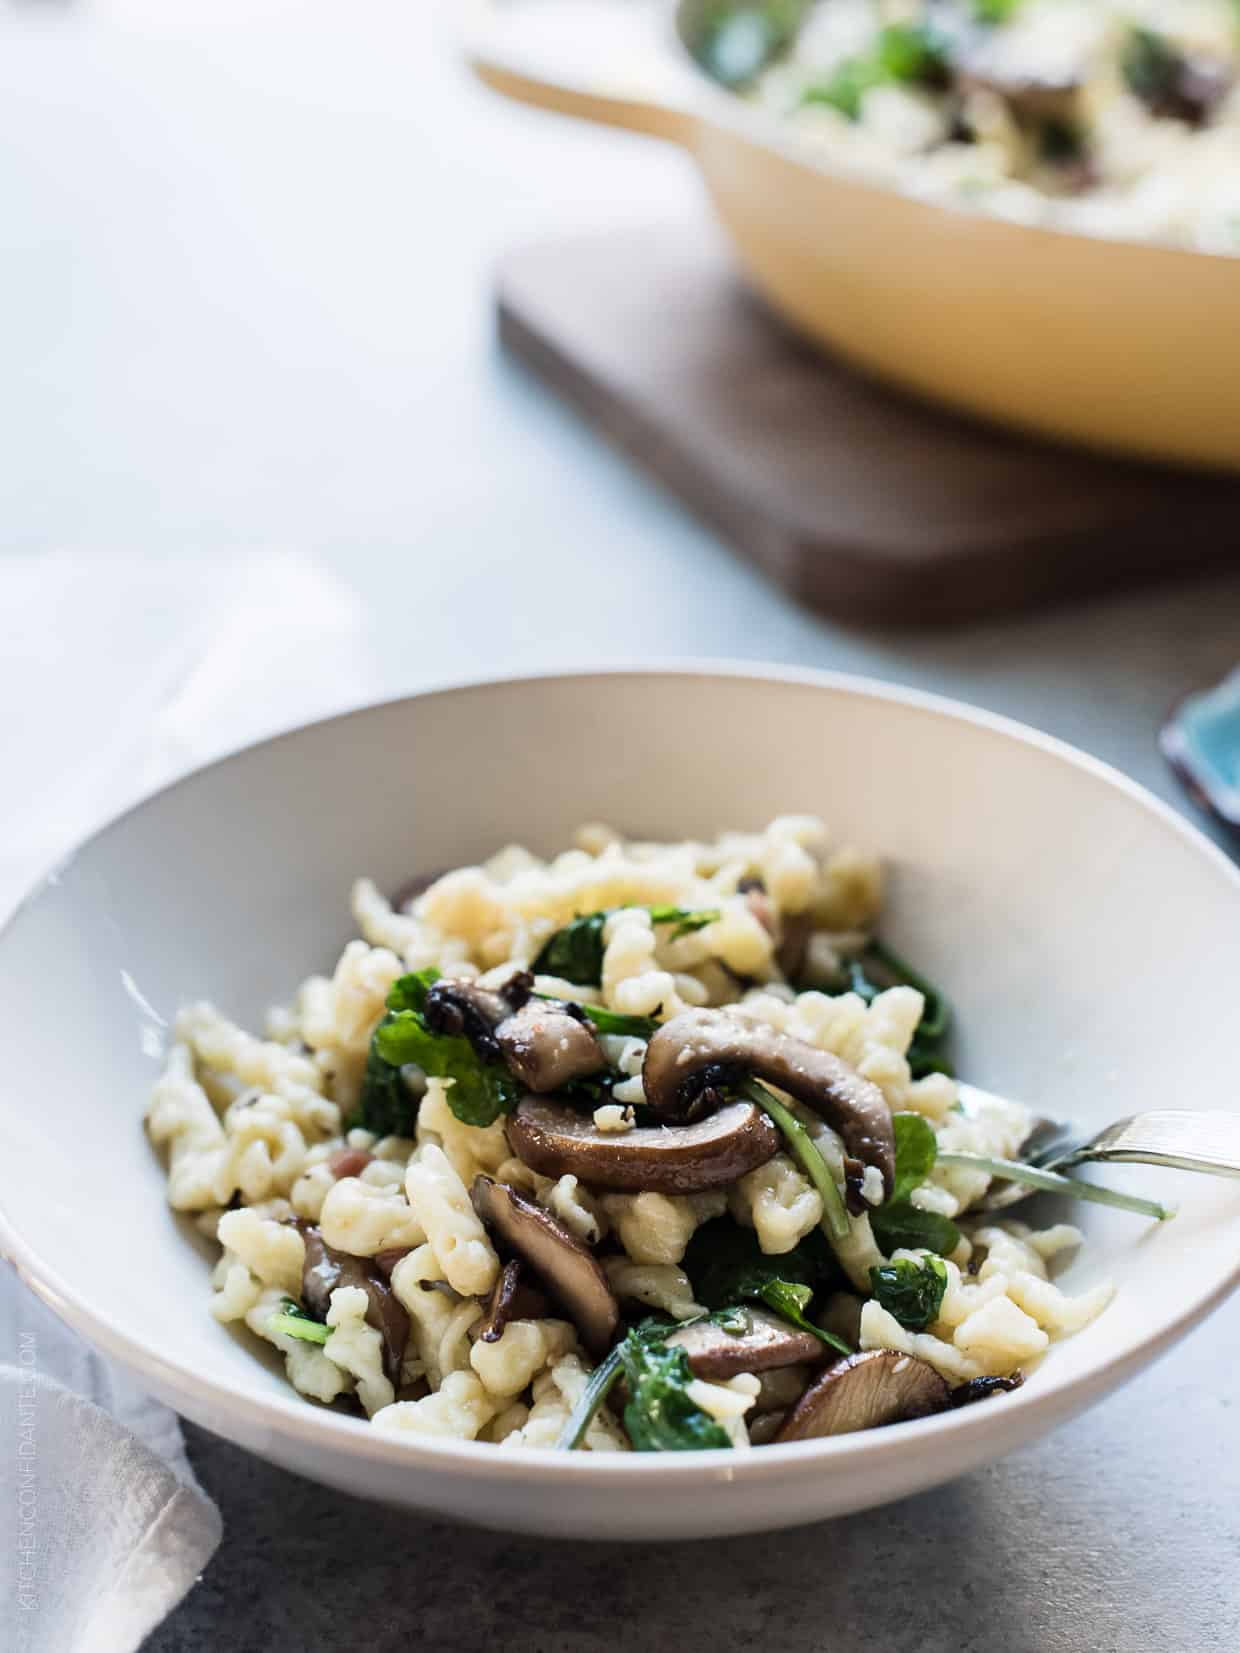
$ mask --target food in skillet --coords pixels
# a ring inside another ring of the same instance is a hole
[[[394,907],[365,879],[352,892],[358,928],[330,978],[312,976],[258,1039],[204,1003],[184,1008],[147,1116],[151,1139],[168,1153],[168,1199],[221,1245],[210,1311],[275,1346],[302,1395],[364,1412],[380,1429],[506,1444],[608,1450],[679,1450],[810,1439],[924,1416],[1014,1387],[1054,1340],[1085,1326],[1108,1303],[1108,1283],[1071,1298],[1049,1276],[1081,1236],[1066,1224],[1040,1230],[969,1213],[991,1185],[990,1160],[1017,1158],[1033,1124],[1023,1106],[994,1100],[964,1112],[949,1063],[949,1009],[942,995],[877,939],[882,870],[871,856],[829,845],[817,819],[785,816],[758,834],[725,833],[715,843],[632,843],[599,826],[581,830],[576,847],[545,862],[518,848],[437,878]]]
[[[1240,253],[1240,10],[1232,0],[820,0],[807,14],[788,53],[743,89],[836,162],[919,194],[1027,222],[1046,223],[1102,236],[1161,241],[1217,252]],[[726,79],[730,46],[741,39],[736,13],[753,5],[704,7],[697,52]]]

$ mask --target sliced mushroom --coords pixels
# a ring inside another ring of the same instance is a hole
[[[512,976],[499,993],[480,988],[475,982],[454,978],[444,978],[435,982],[428,990],[423,1014],[428,1027],[435,1034],[465,1036],[481,1058],[497,1062],[502,1058],[495,1030],[528,999],[533,978],[522,972]]]
[[[683,1012],[656,1030],[647,1047],[642,1076],[647,1103],[668,1120],[691,1119],[719,1103],[726,1088],[749,1074],[765,1079],[813,1109],[839,1132],[848,1155],[881,1171],[888,1199],[894,1187],[895,1147],[891,1111],[879,1088],[837,1057],[763,1024],[749,1023],[721,1010],[696,1010]]]
[[[780,1442],[814,1439],[878,1427],[931,1415],[949,1407],[949,1390],[945,1380],[926,1363],[915,1357],[889,1350],[872,1350],[850,1356],[829,1367],[811,1384],[787,1418],[777,1437]]]
[[[375,1265],[385,1278],[390,1279],[396,1265],[411,1253],[412,1247],[396,1247],[376,1253],[373,1259]]]
[[[748,1424],[748,1433],[751,1444],[757,1446],[771,1443],[776,1440],[787,1416],[787,1411],[782,1409],[760,1415]]]
[[[513,1259],[504,1266],[492,1292],[485,1317],[479,1332],[482,1341],[492,1343],[499,1340],[510,1321],[522,1319],[538,1319],[546,1317],[549,1311],[547,1302],[541,1293],[524,1281],[520,1261]]]
[[[590,1251],[551,1215],[516,1192],[511,1187],[481,1175],[475,1178],[470,1195],[479,1218],[528,1264],[579,1331],[584,1346],[597,1358],[609,1348],[619,1321],[619,1309],[601,1268]]]
[[[950,1405],[954,1408],[970,1405],[999,1393],[1011,1392],[1021,1387],[1024,1381],[1023,1375],[1017,1372],[1007,1377],[986,1376],[974,1378],[951,1389],[950,1394]]]
[[[967,59],[957,77],[957,85],[963,93],[986,92],[1002,100],[1015,118],[1036,121],[1055,121],[1073,124],[1080,120],[1084,83],[1078,74],[1071,73],[1039,75],[1018,73],[992,62],[988,56],[978,53]]]
[[[409,1320],[407,1312],[371,1260],[338,1251],[325,1242],[317,1225],[298,1223],[305,1245],[302,1293],[303,1304],[315,1316],[324,1319],[330,1306],[331,1292],[340,1287],[358,1287],[366,1292],[368,1303],[365,1320],[382,1335],[383,1370],[394,1387],[399,1387],[402,1361],[409,1334]]]
[[[495,1044],[510,1070],[531,1090],[540,1093],[556,1090],[576,1080],[598,1073],[606,1067],[606,1059],[592,1026],[576,1006],[530,998],[517,1012],[508,1016],[495,1030]]]
[[[776,961],[785,979],[792,984],[797,982],[803,970],[813,926],[812,915],[807,912],[787,915],[781,919],[780,936],[776,951]]]
[[[729,1103],[704,1119],[682,1125],[639,1127],[622,1134],[600,1132],[590,1117],[557,1100],[528,1097],[507,1117],[506,1134],[513,1152],[532,1169],[546,1176],[576,1175],[585,1183],[604,1188],[678,1194],[696,1193],[730,1184],[742,1175],[769,1161],[779,1150],[782,1138],[768,1117],[751,1102]]]
[[[715,1321],[702,1321],[684,1327],[667,1338],[667,1346],[683,1348],[695,1377],[727,1380],[739,1373],[752,1373],[809,1362],[820,1362],[828,1352],[820,1340],[763,1309],[741,1309],[747,1323],[744,1331],[730,1332]]]
[[[824,1331],[830,1332],[852,1347],[859,1343],[863,1300],[851,1292],[838,1291],[830,1294],[817,1318],[818,1323]]]

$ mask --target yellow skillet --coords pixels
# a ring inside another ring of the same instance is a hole
[[[673,11],[628,0],[474,0],[466,9],[466,54],[485,82],[510,97],[590,120],[649,132],[681,144],[693,154],[745,272],[773,307],[802,331],[875,374],[942,402],[1028,429],[1092,446],[1183,463],[1240,469],[1240,258],[1101,239],[1012,223],[913,199],[890,188],[848,177],[804,150],[769,115],[720,89],[699,73],[675,35]]]

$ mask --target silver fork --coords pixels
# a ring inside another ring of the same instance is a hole
[[[1147,1112],[1119,1120],[1085,1139],[1066,1124],[1038,1117],[1018,1156],[1023,1163],[1058,1173],[1087,1162],[1144,1163],[1209,1174],[1240,1177],[1240,1113],[1168,1109]],[[1005,1209],[1035,1195],[1040,1190],[1022,1184],[997,1181],[973,1210],[985,1212]],[[997,1098],[975,1086],[959,1085],[960,1100],[966,1114]]]

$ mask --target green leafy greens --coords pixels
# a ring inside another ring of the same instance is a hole
[[[385,1062],[379,1054],[372,1038],[363,1079],[358,1107],[348,1121],[349,1128],[359,1126],[380,1136],[412,1137],[418,1104],[398,1069]]]
[[[629,1390],[623,1420],[634,1448],[639,1451],[691,1450],[732,1447],[728,1435],[686,1392],[694,1377],[683,1349],[666,1347],[666,1339],[679,1328],[676,1322],[650,1319],[632,1328],[612,1350],[591,1375],[557,1442],[559,1449],[572,1450],[584,1439],[591,1421],[623,1373]]]
[[[586,985],[598,983],[601,979],[604,948],[603,931],[609,912],[599,911],[578,917],[552,935],[534,959],[532,967],[535,974],[552,975],[575,984]]]
[[[982,1172],[1000,1180],[1014,1181],[1036,1189],[1090,1202],[1106,1205],[1163,1221],[1170,1220],[1175,1210],[1159,1203],[1065,1175],[1060,1172],[1019,1162],[968,1153],[947,1152],[939,1156],[943,1165]]]
[[[805,1312],[813,1296],[810,1286],[794,1284],[782,1279],[773,1279],[765,1284],[758,1294],[761,1300],[782,1318],[842,1355],[848,1355],[854,1352],[847,1342],[810,1321]]]
[[[924,1211],[907,1202],[890,1202],[871,1213],[870,1219],[873,1236],[881,1249],[887,1256],[900,1249],[930,1251],[943,1256],[950,1256],[960,1243],[960,1232],[951,1220],[935,1212]]]
[[[873,1296],[906,1329],[922,1331],[937,1318],[947,1284],[947,1269],[939,1256],[928,1256],[920,1262],[905,1258],[870,1269],[870,1279]]]
[[[356,1122],[380,1135],[412,1135],[418,1104],[403,1079],[400,1069],[411,1064],[428,1076],[452,1081],[445,1096],[454,1117],[469,1125],[485,1126],[513,1108],[521,1097],[521,1087],[503,1064],[483,1061],[465,1036],[434,1034],[424,1018],[427,991],[438,977],[432,969],[401,976],[393,985],[386,1000],[387,1011],[372,1036]]]
[[[685,1252],[682,1265],[693,1286],[695,1300],[711,1309],[723,1309],[746,1299],[758,1299],[765,1285],[775,1279],[816,1290],[836,1279],[838,1270],[834,1257],[820,1229],[814,1229],[787,1252],[774,1256],[762,1252],[756,1234],[724,1215],[698,1227]]]
[[[817,1289],[837,1276],[835,1261],[820,1229],[813,1230],[790,1251],[776,1256],[762,1253],[756,1235],[726,1217],[713,1220],[695,1232],[682,1263],[693,1284],[695,1299],[712,1309],[723,1310],[745,1301],[761,1301],[786,1320],[843,1354],[853,1353],[847,1344],[808,1321],[806,1310]]]
[[[686,1393],[693,1376],[686,1352],[681,1348],[668,1348],[663,1341],[629,1336],[619,1345],[620,1357],[630,1396],[624,1410],[625,1428],[636,1451],[674,1451],[732,1447],[732,1443],[725,1430]]]
[[[269,1331],[286,1334],[303,1341],[321,1345],[326,1343],[331,1333],[330,1328],[310,1315],[293,1299],[286,1297],[279,1311],[274,1314],[267,1323]]]
[[[615,909],[605,909],[577,917],[550,937],[533,961],[532,968],[535,974],[553,975],[576,985],[593,985],[601,980],[604,949],[603,930],[607,919]],[[693,933],[720,918],[719,909],[692,910],[668,905],[646,907],[654,925],[675,925],[672,940]]]
[[[1126,84],[1136,97],[1152,107],[1157,107],[1173,97],[1186,64],[1183,55],[1161,34],[1144,27],[1133,26],[1129,29],[1120,57],[1120,69]]]
[[[872,51],[844,60],[825,80],[812,84],[803,95],[802,103],[824,105],[834,108],[852,122],[859,120],[864,94],[878,86],[896,83],[942,86],[950,76],[946,45],[935,29],[927,24],[893,23],[880,30]]]
[[[622,1014],[597,1005],[585,1004],[580,1007],[586,1016],[600,1033],[635,1037],[649,1041],[659,1024],[654,1018]]]
[[[927,1250],[948,1256],[959,1245],[960,1235],[955,1223],[937,1213],[922,1210],[910,1203],[913,1191],[925,1181],[937,1161],[937,1140],[931,1124],[919,1115],[905,1112],[895,1114],[893,1120],[896,1148],[895,1180],[892,1198],[882,1206],[870,1212],[870,1223],[876,1242],[887,1256],[899,1249]]]
[[[791,45],[813,0],[708,0],[682,9],[687,44],[694,57],[713,79],[732,89],[744,86]]]
[[[900,1112],[893,1115],[893,1129],[896,1147],[896,1166],[892,1201],[907,1201],[915,1189],[925,1182],[935,1165],[937,1157],[937,1139],[933,1128],[925,1118],[912,1112]]]
[[[818,1192],[822,1201],[825,1224],[833,1237],[841,1241],[847,1238],[850,1225],[843,1198],[819,1149],[805,1128],[790,1110],[759,1082],[750,1080],[741,1089],[741,1093],[764,1110],[780,1129],[793,1156],[797,1159]]]
[[[675,940],[698,931],[719,919],[721,914],[719,909],[687,909],[666,905],[647,907],[653,924],[658,926],[671,924],[675,926],[671,938]]]

